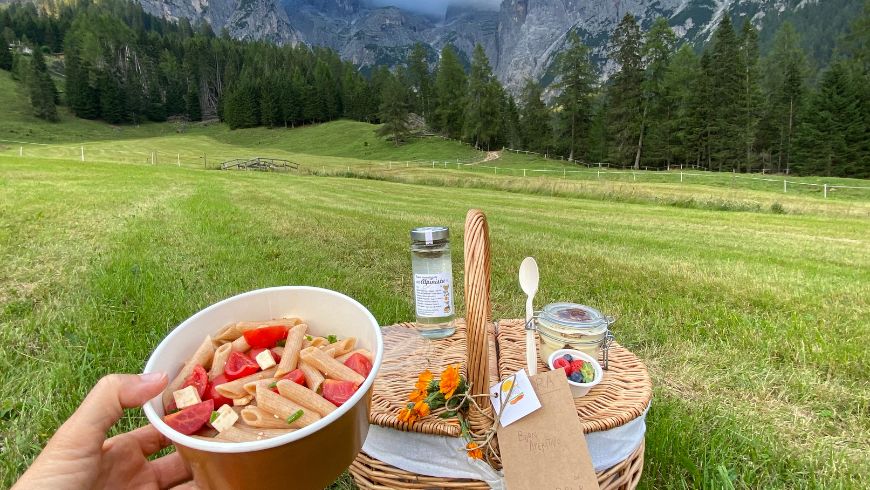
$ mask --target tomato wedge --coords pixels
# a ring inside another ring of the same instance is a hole
[[[208,382],[208,375],[204,368],[200,365],[196,365],[191,374],[185,381],[181,388],[184,388],[188,386],[194,386],[201,400],[205,393]]]
[[[269,350],[272,356],[273,360],[277,363],[281,361],[281,356],[277,355],[275,352],[270,349],[262,348],[253,348],[248,352],[248,357],[256,363],[256,358],[262,351]]]
[[[321,396],[335,405],[340,406],[354,395],[358,387],[351,381],[345,381],[326,379],[321,386]]]
[[[368,376],[372,369],[372,362],[366,357],[359,353],[354,353],[343,363],[348,367],[365,377]]]
[[[222,374],[216,377],[208,384],[205,396],[206,399],[214,400],[214,409],[216,409],[223,405],[232,405],[233,403],[232,399],[224,397],[216,390],[216,386],[228,382],[226,376]]]
[[[283,380],[289,380],[303,386],[307,386],[305,380],[304,373],[300,369],[296,369],[286,374],[286,375],[281,378]]]
[[[229,382],[258,372],[260,369],[258,364],[247,356],[238,352],[232,352],[229,357],[225,365],[224,375]]]
[[[200,403],[196,404],[164,417],[164,422],[175,430],[183,434],[188,435],[195,433],[203,427],[208,421],[214,408],[214,404],[213,400],[207,400]]]
[[[278,341],[287,337],[288,327],[284,326],[268,326],[246,331],[243,335],[249,345],[253,348],[271,348],[275,346]]]

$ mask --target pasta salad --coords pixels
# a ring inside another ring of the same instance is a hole
[[[372,353],[364,349],[356,349],[356,338],[339,339],[332,334],[325,337],[311,335],[301,318],[282,318],[265,321],[231,323],[206,338],[163,392],[164,422],[180,433],[219,442],[244,442],[277,437],[317,422],[352,397],[372,370]]]

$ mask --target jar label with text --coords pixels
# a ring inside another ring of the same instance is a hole
[[[416,315],[419,317],[443,317],[453,315],[453,306],[452,273],[448,272],[446,273],[422,274],[414,274],[415,299]]]

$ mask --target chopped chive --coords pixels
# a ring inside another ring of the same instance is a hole
[[[276,345],[278,346],[285,347],[286,345],[286,339],[282,339],[278,341],[277,341]]]
[[[327,336],[327,339],[330,344],[335,343],[338,341],[337,335],[331,334]]]
[[[277,386],[277,382],[272,382],[269,386],[269,388],[276,388]]]
[[[220,416],[220,413],[216,411],[213,411],[210,416],[209,422],[212,423]]]
[[[309,342],[313,340],[313,337],[310,335],[306,335],[305,338]]]
[[[300,418],[304,415],[304,411],[301,409],[297,410],[297,411],[287,418],[286,423],[291,424]]]

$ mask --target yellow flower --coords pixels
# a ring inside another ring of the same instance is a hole
[[[460,382],[459,369],[457,365],[447,367],[442,373],[440,380],[440,392],[443,393],[446,399],[452,397]]]
[[[429,385],[433,378],[433,374],[427,369],[421,373],[418,378],[417,382],[415,384],[415,389],[420,391],[427,392],[428,385]]]
[[[467,444],[466,447],[468,456],[474,459],[483,459],[483,455],[482,451],[476,442],[472,441]]]

